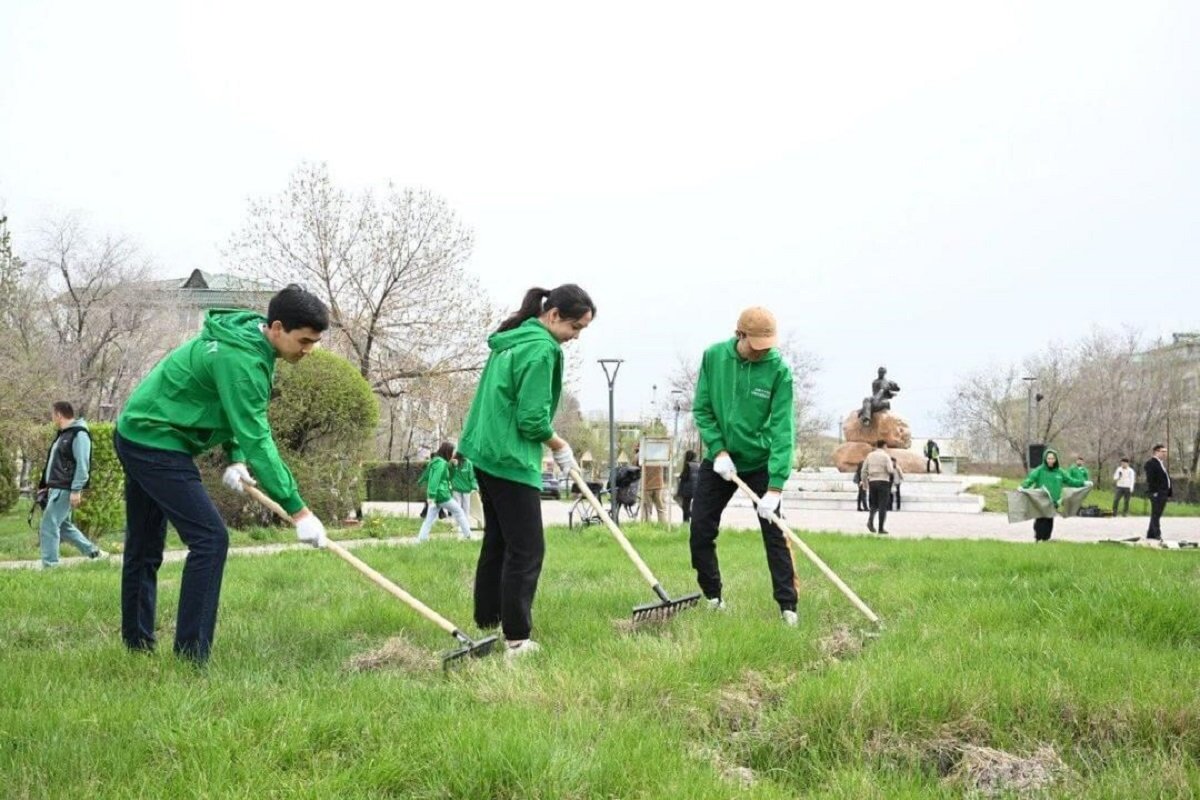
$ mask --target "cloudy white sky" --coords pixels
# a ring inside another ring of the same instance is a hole
[[[44,215],[81,210],[95,228],[128,233],[152,254],[163,277],[223,268],[220,250],[244,216],[248,197],[279,192],[300,160],[327,161],[337,181],[354,188],[392,180],[443,194],[475,231],[478,245],[469,265],[498,303],[515,304],[530,284],[583,283],[599,305],[598,319],[579,344],[586,362],[580,386],[585,410],[606,408],[606,387],[596,357],[623,357],[617,404],[623,414],[644,413],[678,360],[729,334],[741,306],[764,303],[821,363],[818,402],[840,416],[859,403],[877,366],[885,363],[904,390],[895,405],[921,436],[932,434],[954,376],[1102,326],[1134,325],[1153,335],[1198,328],[1196,252],[1200,239],[1200,107],[1198,100],[1200,5],[1194,2],[870,3],[415,3],[111,2],[0,0],[0,210],[8,214],[17,247]]]

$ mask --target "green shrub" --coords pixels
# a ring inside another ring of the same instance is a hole
[[[19,488],[17,484],[14,459],[15,455],[11,449],[4,442],[0,441],[0,514],[7,512],[16,504],[19,496]]]
[[[411,501],[422,502],[426,499],[427,491],[423,485],[418,485],[418,479],[428,464],[424,459],[392,462],[373,462],[362,465],[366,500],[381,502],[400,502]]]
[[[77,526],[95,542],[104,536],[123,531],[125,515],[124,502],[124,481],[123,472],[113,446],[114,425],[110,423],[89,423],[92,449],[89,484],[84,493],[84,500],[74,513],[73,518]]]
[[[273,397],[269,409],[269,422],[281,456],[294,474],[307,507],[328,523],[338,521],[357,509],[360,500],[361,464],[373,437],[379,414],[378,402],[367,382],[347,360],[327,351],[318,349],[295,365],[280,362],[276,372]],[[271,515],[245,496],[230,491],[221,484],[221,474],[229,462],[219,448],[198,459],[203,481],[226,523],[237,528],[271,524]]]

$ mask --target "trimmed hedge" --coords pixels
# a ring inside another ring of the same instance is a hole
[[[103,536],[123,532],[125,520],[123,471],[115,452],[113,438],[115,427],[114,423],[89,423],[92,446],[91,466],[89,484],[83,495],[83,501],[73,515],[76,525],[95,542]]]
[[[425,487],[417,484],[418,479],[429,463],[425,459],[393,462],[374,462],[363,465],[363,476],[365,487],[365,499],[369,501],[386,502],[402,502],[409,501],[422,502],[426,500],[427,491]]]

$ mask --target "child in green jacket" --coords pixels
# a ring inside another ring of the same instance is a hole
[[[464,511],[456,500],[452,497],[450,460],[454,453],[454,446],[448,442],[443,442],[418,480],[418,485],[427,485],[427,502],[425,518],[418,535],[418,542],[424,542],[428,540],[431,529],[441,510],[445,509],[450,513],[459,527],[460,537],[470,540],[470,526]]]
[[[561,392],[563,365],[562,344],[575,339],[592,321],[596,308],[589,295],[577,285],[565,284],[551,291],[537,288],[527,291],[520,308],[488,338],[490,353],[468,415],[458,449],[473,462],[483,504],[485,531],[477,567],[474,596],[476,624],[482,628],[501,626],[511,657],[538,650],[538,646],[531,638],[532,608],[545,550],[540,498],[543,447],[549,447],[558,467],[565,475],[577,468],[571,447],[551,427]]]

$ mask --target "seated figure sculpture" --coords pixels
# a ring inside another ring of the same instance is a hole
[[[872,396],[864,398],[859,418],[864,427],[868,426],[874,413],[890,410],[890,401],[900,390],[900,386],[886,377],[887,371],[885,366],[878,369],[878,377],[872,383]]]

